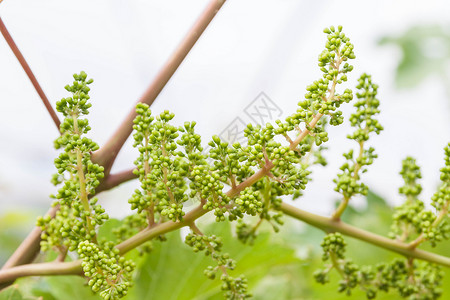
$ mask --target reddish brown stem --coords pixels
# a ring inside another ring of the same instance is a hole
[[[59,133],[60,127],[60,121],[56,113],[50,103],[47,97],[41,87],[24,57],[15,43],[12,37],[9,33],[0,16],[0,30],[6,41],[16,57],[30,80],[41,99],[52,119],[57,128]]]
[[[144,103],[151,105],[163,89],[200,37],[226,0],[211,0],[209,4],[189,31],[178,47],[154,79],[138,102]],[[93,161],[105,167],[105,174],[108,174],[112,166],[117,155],[132,131],[133,121],[136,116],[135,108],[133,107],[125,119],[113,135],[102,148],[93,155]]]
[[[138,176],[133,173],[134,169],[135,168],[123,171],[113,174],[109,174],[101,183],[96,189],[96,193],[99,193],[106,190],[110,190],[110,189],[130,180],[137,178]]]

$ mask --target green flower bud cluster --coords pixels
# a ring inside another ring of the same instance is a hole
[[[443,240],[449,239],[450,235],[450,225],[448,221],[448,216],[446,221],[445,218],[437,223],[437,216],[433,212],[429,211],[422,211],[419,216],[420,223],[419,227],[424,239],[430,242],[432,247],[435,247],[437,243]]]
[[[263,168],[270,161],[273,165],[270,178],[272,182],[271,186],[275,188],[278,193],[271,195],[292,195],[297,191],[305,189],[308,180],[307,176],[310,172],[305,169],[301,164],[301,160],[298,152],[290,150],[289,146],[284,146],[280,143],[274,140],[275,134],[284,136],[288,133],[283,129],[294,130],[294,126],[284,124],[277,119],[278,128],[274,129],[269,122],[265,127],[248,125],[243,134],[248,138],[248,146],[244,149],[244,153],[248,154],[248,160],[253,162],[257,160],[259,168]],[[266,187],[260,184],[253,185],[256,191]]]
[[[238,240],[245,244],[248,242],[249,245],[253,245],[256,238],[257,237],[256,232],[257,226],[251,226],[245,222],[241,219],[237,222],[236,229],[236,233]]]
[[[411,157],[406,157],[402,162],[402,169],[400,173],[405,183],[405,185],[399,188],[399,193],[406,196],[408,201],[412,202],[413,200],[417,200],[417,196],[422,192],[422,186],[416,181],[422,178],[420,167],[416,164],[416,160]]]
[[[228,275],[227,270],[233,270],[236,266],[235,261],[231,259],[227,253],[220,253],[223,245],[220,238],[214,235],[208,236],[192,232],[186,236],[185,243],[192,248],[194,252],[200,252],[204,251],[204,254],[211,257],[216,263],[217,267],[209,266],[205,269],[204,274],[210,279],[215,279],[217,271],[220,269],[223,273],[220,279],[223,281],[222,290],[227,291],[226,295],[227,299],[244,299],[250,297],[247,293],[247,284],[246,280],[243,276],[236,278],[234,278]]]
[[[296,152],[301,156],[301,164],[303,167],[305,169],[311,165],[318,164],[322,166],[326,166],[327,162],[324,156],[323,157],[323,152],[329,148],[321,144],[328,141],[328,135],[326,131],[326,126],[328,122],[327,118],[322,117],[313,129],[312,134],[310,134],[303,139],[296,148]]]
[[[65,89],[73,94],[73,97],[68,98],[64,98],[58,102],[56,106],[58,111],[62,113],[66,117],[71,115],[75,110],[81,114],[85,115],[89,114],[88,109],[93,105],[87,102],[90,98],[88,95],[90,88],[87,86],[92,83],[93,79],[87,80],[87,74],[83,71],[81,71],[80,74],[74,74],[73,76],[75,81],[74,81],[72,86],[68,85],[65,86]]]
[[[231,146],[226,142],[221,140],[216,134],[208,144],[210,147],[209,156],[212,160],[211,171],[215,172],[222,183],[232,186],[237,184],[254,173],[254,172],[250,167],[256,165],[256,159],[253,160],[249,157],[254,157],[260,153],[244,153],[240,144],[236,143]]]
[[[275,129],[272,124],[268,123],[264,126],[259,125],[253,126],[252,124],[248,124],[244,131],[244,135],[248,141],[248,145],[250,146],[249,150],[253,148],[252,146],[255,146],[260,149],[254,149],[259,150],[258,153],[251,153],[256,157],[252,157],[253,159],[264,163],[264,155],[260,152],[262,152],[262,148],[271,147],[275,147],[275,144],[268,144],[272,142],[276,132],[281,132],[277,134],[281,134],[282,127]],[[288,128],[291,130],[294,128]]]
[[[67,205],[61,205],[54,218],[52,220],[49,216],[43,217],[39,217],[37,220],[37,224],[43,231],[41,238],[41,250],[46,251],[55,248],[60,250],[65,249],[72,251],[76,250],[80,241],[89,240],[94,240],[96,236],[96,231],[93,229],[89,230],[86,222],[89,216],[91,226],[102,225],[108,217],[104,210],[100,205],[96,204],[98,198],[94,198],[89,201],[92,211],[90,215],[82,209],[81,205],[76,204],[71,207]]]
[[[352,175],[354,174],[355,166],[346,161],[340,168],[342,172],[341,174],[338,174],[338,178],[333,180],[336,184],[335,191],[342,193],[344,197],[348,199],[352,196],[356,194],[361,194],[365,195],[368,190],[367,186],[362,183],[359,183],[357,179]],[[353,150],[351,150],[347,153],[344,153],[343,156],[348,160],[352,161],[354,156],[353,154]]]
[[[401,297],[412,299],[437,299],[442,292],[440,288],[442,277],[442,273],[438,267],[430,263],[425,262],[417,263],[410,259],[397,259],[390,263],[384,263],[378,264],[375,268],[368,266],[361,267],[354,263],[350,260],[345,258],[345,251],[346,245],[341,234],[335,233],[326,236],[321,244],[324,252],[323,257],[324,262],[330,261],[330,264],[324,269],[319,270],[314,273],[316,281],[323,284],[329,282],[329,273],[332,269],[336,269],[342,278],[338,287],[338,292],[346,292],[349,296],[354,288],[359,287],[364,290],[368,299],[374,299],[379,291],[388,292],[391,288],[396,289]]]
[[[243,147],[239,144],[235,144],[231,147],[217,136],[209,143],[211,147],[210,156],[214,161],[209,173],[206,165],[196,166],[192,173],[194,177],[190,186],[192,191],[200,191],[201,199],[209,199],[203,208],[213,210],[218,221],[225,220],[225,215],[228,210],[230,220],[242,218],[244,214],[255,215],[261,213],[263,208],[259,192],[264,186],[256,184],[237,197],[232,208],[226,208],[230,200],[222,191],[224,183],[234,187],[253,174],[257,169],[262,168],[271,161],[274,165],[270,172],[274,180],[273,185],[278,195],[292,194],[297,190],[305,188],[309,172],[298,166],[300,161],[299,156],[293,151],[277,142],[273,141],[274,131],[272,125],[268,123],[265,127],[249,125],[243,132],[248,139],[248,146]]]
[[[133,262],[119,255],[119,250],[115,248],[112,242],[108,242],[100,247],[97,245],[88,241],[84,241],[78,244],[78,252],[82,261],[82,266],[85,276],[89,279],[88,284],[94,292],[99,292],[101,297],[107,300],[118,299],[126,295],[131,284],[132,286],[131,275],[135,267]]]
[[[440,178],[442,182],[437,192],[432,196],[432,204],[437,211],[437,214],[433,214],[432,212],[428,212],[422,216],[422,222],[423,234],[426,239],[430,241],[433,247],[438,241],[450,238],[450,214],[449,210],[450,202],[450,142],[444,149],[445,155],[444,160],[446,165],[441,170]]]
[[[185,243],[192,248],[194,252],[198,252],[205,251],[205,256],[213,255],[213,259],[217,260],[219,261],[219,265],[223,265],[227,264],[228,256],[226,253],[225,257],[221,257],[215,252],[220,252],[222,248],[223,244],[220,237],[213,235],[209,236],[190,233],[185,237]]]
[[[347,137],[352,139],[358,142],[367,141],[371,132],[378,134],[384,129],[379,122],[372,117],[380,112],[379,108],[380,101],[376,98],[378,87],[378,85],[373,83],[371,76],[364,73],[360,77],[358,81],[358,85],[355,87],[360,91],[356,93],[358,100],[353,106],[357,108],[356,112],[351,115],[350,120],[352,126],[357,128],[355,132]]]
[[[137,116],[134,121],[133,127],[136,132],[134,135],[135,142],[133,146],[138,148],[140,154],[139,158],[135,161],[137,168],[134,173],[139,176],[142,191],[137,189],[129,201],[133,209],[140,211],[147,210],[153,223],[157,217],[166,218],[173,221],[180,220],[184,214],[183,207],[183,202],[187,201],[188,197],[185,193],[188,187],[185,178],[188,173],[188,165],[185,159],[176,151],[178,146],[176,140],[179,136],[179,129],[169,123],[173,118],[175,114],[165,111],[154,119],[148,105],[139,103],[136,108]],[[159,212],[159,217],[154,213]]]
[[[378,290],[388,292],[390,288],[396,289],[401,297],[413,300],[430,300],[437,299],[441,296],[442,292],[440,287],[442,283],[443,273],[438,266],[425,262],[417,263],[415,262],[409,263],[401,259],[397,259],[388,264],[381,264],[377,266],[375,279],[373,280],[373,284]]]
[[[328,163],[326,159],[323,155],[323,151],[328,149],[328,147],[324,146],[320,146],[315,152],[314,150],[314,155],[315,159],[313,163],[314,164],[318,164],[322,166],[326,166]]]
[[[227,291],[225,295],[226,299],[233,300],[243,299],[247,299],[252,297],[252,295],[248,293],[248,287],[247,280],[244,276],[240,276],[236,278],[223,274],[220,279],[224,282],[223,283],[221,287],[222,290]]]
[[[227,206],[231,199],[223,192],[224,185],[221,180],[219,172],[211,172],[209,165],[200,165],[195,167],[191,173],[193,179],[190,184],[191,196],[199,195],[201,199],[206,200],[206,202],[203,206],[203,209],[208,210],[213,210],[216,217],[216,222],[225,221],[225,213],[228,211]]]
[[[87,102],[90,98],[88,94],[90,90],[88,85],[94,81],[87,79],[86,73],[82,72],[73,76],[75,80],[72,85],[66,86],[66,90],[72,93],[72,97],[64,98],[57,103],[57,110],[66,117],[61,124],[61,135],[55,142],[56,148],[64,148],[64,150],[54,162],[59,174],[52,177],[52,182],[63,185],[54,197],[58,200],[53,205],[58,205],[59,209],[53,219],[48,216],[38,219],[37,224],[42,228],[41,245],[43,250],[54,249],[64,256],[69,251],[77,251],[82,261],[82,265],[85,276],[89,279],[89,284],[94,292],[100,291],[100,295],[105,299],[117,299],[125,295],[130,285],[131,273],[135,265],[121,257],[118,250],[113,247],[113,242],[103,243],[97,243],[97,230],[109,217],[98,203],[98,198],[92,197],[103,176],[104,168],[91,162],[91,153],[98,149],[98,144],[84,136],[90,129],[87,120],[79,117],[87,114],[91,104]]]
[[[61,206],[54,219],[47,217],[38,219],[38,225],[43,231],[41,244],[44,249],[54,248],[64,252],[66,248],[71,251],[76,250],[79,242],[86,240],[95,242],[96,236],[96,227],[103,224],[108,217],[103,208],[97,204],[97,198],[89,199],[90,195],[93,195],[103,176],[103,167],[93,163],[90,159],[90,153],[98,149],[98,145],[83,135],[90,130],[87,119],[79,119],[80,116],[88,114],[88,110],[92,105],[87,102],[90,98],[88,94],[90,90],[88,86],[93,80],[88,80],[85,72],[73,75],[75,80],[72,85],[65,86],[66,90],[72,93],[72,97],[64,98],[56,104],[58,110],[66,117],[61,124],[61,136],[54,141],[57,148],[64,147],[64,151],[54,161],[59,174],[53,176],[52,182],[63,185],[53,197],[58,200],[53,204]]]
[[[234,209],[233,215],[236,215],[242,217],[244,213],[250,215],[254,216],[263,212],[263,203],[262,199],[261,192],[257,190],[255,191],[253,187],[247,187],[234,201],[236,205]]]
[[[415,238],[416,245],[426,240],[430,242],[433,247],[437,242],[450,238],[450,225],[448,219],[448,210],[447,212],[448,203],[443,206],[436,205],[436,202],[431,203],[438,209],[437,214],[425,209],[423,202],[417,198],[422,190],[421,186],[417,181],[421,176],[420,168],[416,163],[415,159],[408,157],[403,161],[401,173],[405,183],[399,190],[399,193],[406,196],[406,201],[400,206],[395,208],[393,217],[394,221],[389,236],[392,238],[396,238],[402,241],[410,241]],[[437,193],[432,197],[435,199],[436,195],[446,190],[441,186]],[[440,171],[445,173],[446,166]],[[440,175],[445,179],[446,173]]]
[[[370,133],[373,132],[379,134],[383,128],[373,116],[379,113],[378,107],[380,102],[376,98],[378,86],[372,82],[371,77],[366,74],[362,74],[358,81],[358,89],[357,96],[358,100],[354,105],[356,112],[351,115],[350,120],[352,126],[357,128],[354,132],[346,137],[353,140],[359,144],[359,154],[355,159],[353,150],[343,154],[347,161],[340,167],[341,172],[334,181],[336,185],[335,191],[341,193],[347,201],[353,196],[359,194],[366,195],[368,190],[367,186],[360,182],[360,176],[359,172],[363,173],[367,171],[367,166],[371,165],[377,156],[374,152],[374,148],[370,147],[368,149],[364,149],[365,142],[368,141]]]
[[[375,287],[371,286],[373,280],[375,276],[370,267],[361,267],[351,261],[347,261],[342,264],[342,273],[344,274],[344,278],[339,283],[338,292],[346,292],[347,295],[351,295],[351,291],[358,286],[366,292],[367,299],[375,299],[377,292]]]
[[[337,125],[342,123],[342,113],[336,110],[344,102],[348,103],[353,98],[352,91],[347,89],[341,95],[336,92],[335,88],[337,84],[347,81],[347,73],[353,70],[353,66],[345,62],[349,59],[354,59],[355,55],[353,51],[354,46],[350,43],[350,39],[342,32],[342,25],[336,29],[332,26],[323,30],[327,35],[327,40],[324,51],[319,56],[319,66],[323,74],[323,78],[316,81],[307,87],[307,92],[305,96],[306,100],[299,103],[301,109],[297,111],[296,117],[308,124],[316,114],[327,115],[331,116],[332,120],[331,125]],[[341,67],[344,62],[345,64]]]
[[[203,165],[207,164],[206,161],[206,156],[202,153],[203,149],[201,145],[201,136],[195,133],[194,128],[197,122],[185,122],[183,127],[180,127],[178,131],[182,133],[181,138],[177,140],[177,144],[184,147],[184,153],[180,151],[178,154],[179,156],[187,158],[189,163],[189,170],[192,171],[193,166],[198,165]]]
[[[278,191],[277,195],[290,195],[297,191],[300,191],[305,189],[309,179],[308,176],[311,172],[303,165],[297,153],[289,149],[289,147],[281,147],[274,149],[270,156],[273,160],[274,168],[270,171],[273,176],[269,176],[272,180],[272,185]]]
[[[279,232],[279,227],[284,224],[283,218],[283,213],[279,211],[282,201],[280,196],[284,194],[285,192],[279,183],[266,177],[265,180],[262,180],[256,183],[242,192],[241,195],[245,195],[244,198],[239,197],[235,202],[236,205],[234,209],[230,210],[230,221],[233,221],[239,218],[243,218],[245,213],[249,215],[259,215],[259,219],[255,225],[251,226],[239,219],[236,229],[236,232],[239,240],[245,244],[248,240],[251,244],[256,237],[256,231],[260,224],[265,220],[271,225],[275,232]]]
[[[67,220],[72,211],[66,206],[62,206],[56,213],[54,219],[47,215],[43,217],[41,216],[37,218],[36,226],[40,227],[42,231],[41,238],[40,246],[41,250],[45,252],[50,250],[55,249],[59,252],[63,252],[72,244],[71,240],[76,240],[77,235],[74,231],[74,237],[70,239],[63,235],[61,231],[64,225],[68,223]],[[70,221],[75,219],[71,216]],[[57,202],[54,203],[57,205]]]
[[[445,154],[445,166],[440,170],[441,172],[440,179],[442,183],[438,190],[432,198],[432,204],[437,210],[441,211],[446,210],[447,212],[447,220],[449,215],[450,195],[450,143],[444,148]]]
[[[330,255],[334,255],[339,259],[344,259],[345,250],[346,246],[346,243],[341,233],[333,233],[325,236],[324,240],[322,241],[321,246],[323,250],[323,255],[321,260],[326,261],[330,259]]]
[[[400,173],[402,176],[405,184],[399,188],[399,193],[406,196],[406,201],[400,206],[396,207],[393,216],[394,221],[389,236],[392,238],[396,238],[402,241],[406,241],[410,240],[418,235],[424,227],[422,227],[424,219],[422,215],[425,209],[424,203],[417,198],[422,190],[421,185],[416,181],[422,177],[421,174],[420,167],[416,164],[416,160],[411,157],[406,157],[402,163],[402,169]]]
[[[329,273],[332,269],[336,269],[341,276],[342,277],[339,283],[338,292],[346,292],[347,295],[351,295],[353,289],[359,286],[363,290],[364,290],[368,299],[375,299],[377,290],[373,285],[373,280],[375,279],[375,275],[370,267],[361,267],[351,261],[352,260],[345,259],[346,244],[340,232],[327,235],[321,245],[324,252],[322,258],[324,262],[329,261],[331,262],[325,269],[317,270],[314,274],[316,281],[323,284],[329,282]]]

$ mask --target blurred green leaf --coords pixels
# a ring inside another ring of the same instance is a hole
[[[66,299],[72,299],[95,300],[102,299],[98,295],[94,294],[91,289],[87,286],[87,282],[84,278],[77,276],[59,276],[55,277],[48,277],[44,279],[50,287],[51,293],[55,299],[61,300]]]
[[[113,233],[113,230],[118,227],[122,224],[122,221],[112,218],[106,221],[102,226],[100,226],[98,233],[98,240],[100,240],[104,239],[110,241],[117,242],[118,240],[117,236]]]
[[[35,222],[35,215],[25,212],[8,212],[0,217],[0,265],[4,264],[9,256],[13,253],[23,240],[29,232],[34,226]]]
[[[183,243],[178,233],[167,234],[168,240],[164,243],[155,245],[154,250],[147,257],[139,268],[135,286],[130,292],[126,299],[197,299],[223,299],[222,292],[220,288],[220,280],[208,280],[202,271],[209,265],[213,265],[211,259],[200,253],[195,253]],[[295,251],[284,243],[271,243],[270,233],[265,232],[260,235],[253,246],[243,245],[232,236],[230,225],[226,223],[208,225],[204,233],[210,232],[222,237],[224,244],[224,252],[228,252],[237,262],[237,268],[231,275],[245,274],[249,281],[249,287],[254,286],[269,273],[284,274],[280,269],[291,267],[301,262],[295,255]]]
[[[0,292],[0,300],[27,300],[31,298],[24,298],[20,292],[17,285],[14,285]]]
[[[430,75],[435,74],[447,81],[446,74],[447,63],[450,59],[450,32],[445,28],[436,25],[434,26],[419,26],[413,27],[400,36],[387,36],[381,39],[379,45],[393,44],[401,50],[402,57],[397,66],[396,75],[396,85],[400,88],[407,88],[418,85]]]

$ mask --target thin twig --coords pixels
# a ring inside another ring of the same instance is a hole
[[[225,0],[211,0],[206,8],[180,44],[149,86],[138,102],[145,103],[151,105],[166,85],[209,24],[225,2]],[[102,148],[93,155],[93,161],[105,167],[105,174],[108,174],[112,166],[117,155],[132,131],[133,121],[136,116],[134,105],[125,119],[113,135]]]
[[[41,99],[52,119],[57,128],[59,133],[60,127],[60,121],[56,113],[50,103],[47,97],[41,87],[24,57],[15,43],[12,37],[8,31],[0,16],[0,30],[6,41],[16,57],[30,80]]]

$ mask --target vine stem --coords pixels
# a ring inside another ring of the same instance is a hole
[[[60,128],[60,121],[55,111],[51,105],[47,97],[36,78],[27,62],[10,34],[0,16],[0,30],[3,36],[16,57],[21,65],[26,74],[31,82],[46,108],[59,132]]]
[[[131,168],[127,170],[126,170],[113,174],[110,173],[100,184],[96,189],[96,194],[100,193],[100,192],[108,190],[130,180],[138,178],[138,177],[134,172],[135,168]]]
[[[200,37],[210,23],[223,5],[226,0],[211,0],[203,12],[174,52],[154,79],[153,81],[141,97],[138,102],[145,103],[151,105],[166,85]],[[117,155],[120,150],[132,131],[133,121],[137,115],[134,106],[122,123],[103,147],[93,155],[93,161],[105,167],[105,174],[108,174]]]
[[[302,210],[283,202],[280,210],[285,213],[285,214],[309,224],[326,232],[339,232],[343,234],[391,251],[400,254],[409,258],[415,258],[450,267],[450,258],[422,250],[418,249],[411,249],[409,244],[390,239],[355,227],[338,220],[313,214]]]
[[[397,253],[409,258],[415,258],[438,264],[443,266],[450,267],[450,258],[422,250],[418,249],[411,249],[408,244],[394,240],[363,230],[340,221],[310,213],[302,210],[283,202],[280,209],[284,213],[296,219],[304,222],[327,232],[339,232],[345,235]],[[10,282],[20,277],[28,276],[51,275],[82,275],[81,259],[77,261],[61,263],[59,262],[31,264],[19,266],[0,271],[0,288],[4,282]],[[200,205],[185,215],[182,222],[175,222],[169,221],[144,230],[127,240],[116,246],[122,255],[149,240],[158,236],[190,225],[196,220],[209,211],[203,209],[202,205]]]

